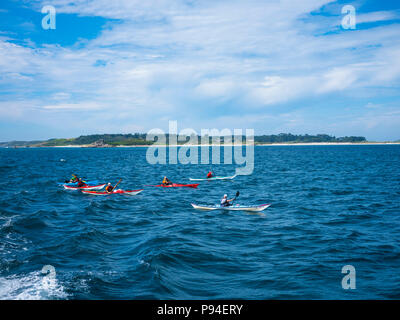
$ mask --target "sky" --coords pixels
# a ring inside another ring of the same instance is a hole
[[[254,129],[257,135],[282,133],[307,134],[323,133],[338,136],[364,136],[371,141],[400,140],[400,0],[368,0],[346,1],[318,0],[145,0],[65,0],[31,1],[1,0],[0,5],[0,141],[77,137],[86,134],[147,132],[154,128],[168,129],[169,120],[178,120],[178,129],[192,128],[198,132],[202,129]],[[48,14],[40,12],[45,5],[52,5],[56,11],[55,29],[43,29],[42,20]],[[346,4],[355,7],[355,29],[346,29],[341,23],[350,21],[342,9]]]

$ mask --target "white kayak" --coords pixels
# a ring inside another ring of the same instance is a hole
[[[99,184],[101,185],[97,185],[89,186],[89,185],[81,187],[65,185],[63,185],[64,189],[69,190],[100,190],[107,184]]]
[[[204,179],[198,178],[200,179],[193,178],[189,178],[189,180],[194,181],[204,181],[221,180],[230,180],[234,179],[237,175],[236,174],[232,176],[228,176],[222,177],[224,176],[219,176],[208,178],[202,178]]]
[[[248,206],[240,205],[223,206],[219,205],[197,205],[193,203],[191,204],[193,208],[199,210],[211,211],[212,210],[217,210],[238,211],[248,211],[257,212],[262,211],[268,208],[271,204],[251,205]]]

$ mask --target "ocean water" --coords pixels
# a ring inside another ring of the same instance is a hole
[[[0,195],[0,299],[286,299],[400,299],[400,145],[369,146],[280,146],[255,148],[255,170],[252,176],[240,176],[231,181],[201,182],[198,189],[146,187],[138,196],[112,196],[98,197],[64,190],[56,184],[73,174],[114,183],[122,178],[121,189],[136,189],[149,184],[158,184],[165,174],[175,182],[189,183],[188,177],[203,177],[211,165],[149,165],[146,160],[146,148],[74,149],[70,148],[0,149],[0,186],[3,191]],[[204,212],[192,210],[190,202],[217,204],[224,193],[233,196],[238,189],[241,193],[236,202],[240,204],[272,203],[271,207],[259,215],[240,212]],[[341,268],[350,264],[356,269],[356,289],[343,290]],[[234,175],[235,165],[212,165],[218,175]],[[41,270],[47,265],[53,266],[55,273],[46,276]]]

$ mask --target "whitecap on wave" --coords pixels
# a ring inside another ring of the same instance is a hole
[[[65,291],[63,286],[56,279],[52,279],[45,276],[39,271],[36,271],[22,276],[14,275],[6,277],[0,277],[0,300],[40,300],[67,299],[68,295]]]

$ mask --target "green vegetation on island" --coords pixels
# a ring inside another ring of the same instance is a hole
[[[366,142],[366,138],[361,136],[350,136],[340,137],[336,138],[335,136],[331,136],[326,134],[308,135],[309,134],[301,135],[295,135],[288,133],[289,134],[283,133],[276,135],[263,135],[255,137],[255,143],[261,144],[270,143],[325,143],[323,142],[330,143],[355,143]]]
[[[43,141],[18,141],[4,142],[0,143],[0,147],[44,147],[67,146],[105,147],[122,146],[142,146],[155,144],[154,139],[146,140],[146,134],[140,133],[135,133],[133,134],[102,134],[84,135],[76,138],[60,139],[51,139]],[[356,136],[335,137],[326,134],[308,135],[296,135],[288,133],[283,133],[276,135],[259,135],[254,137],[254,143],[259,145],[264,144],[291,143],[295,144],[298,143],[360,143],[367,142],[366,137]],[[204,143],[204,138],[193,136],[191,138],[199,143]],[[189,141],[189,137],[187,137],[186,141],[179,141],[178,144],[183,144]],[[168,145],[170,141],[168,133],[166,136],[166,142]],[[208,137],[208,140],[211,145],[212,141],[212,137]],[[242,138],[243,143],[247,142],[244,135]],[[225,140],[221,137],[221,144]]]
[[[123,145],[127,146],[132,145],[150,145],[153,143],[150,141],[146,141],[146,134],[134,133],[136,134],[97,134],[91,135],[81,136],[77,138],[67,139],[51,139],[47,141],[41,143],[40,146],[46,147],[51,146],[60,146],[77,145],[75,146],[84,145],[89,145],[100,146],[105,145],[114,146]]]

